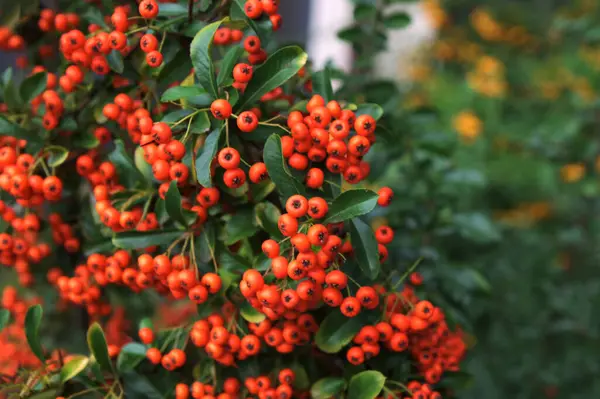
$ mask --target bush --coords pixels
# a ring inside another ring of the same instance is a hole
[[[0,239],[2,263],[15,271],[2,271],[4,286],[0,318],[2,350],[12,354],[0,362],[4,395],[24,397],[91,396],[205,398],[259,397],[436,398],[452,396],[466,346],[454,317],[428,300],[416,267],[430,247],[424,242],[404,242],[399,252],[391,246],[395,233],[389,226],[370,220],[392,202],[393,190],[388,187],[370,188],[384,167],[377,155],[397,157],[395,142],[409,120],[397,112],[398,90],[388,82],[373,81],[366,75],[373,52],[385,47],[385,27],[398,28],[408,23],[405,14],[386,16],[377,8],[357,5],[357,23],[344,36],[376,26],[354,43],[359,52],[374,37],[377,45],[357,61],[356,71],[348,76],[330,67],[313,72],[301,47],[277,46],[272,36],[282,23],[275,0],[172,2],[144,1],[124,4],[66,2],[60,11],[39,8],[36,2],[17,2],[2,13],[5,19],[0,42],[6,50],[26,50],[33,69],[20,84],[9,68],[2,76],[3,113],[0,119],[2,142],[0,153],[3,232]],[[400,198],[406,210],[418,214],[419,196]],[[416,164],[431,162],[413,147]],[[334,93],[330,78],[342,80],[342,88]],[[462,216],[463,225],[471,226],[478,216]],[[371,176],[370,158],[379,171]]]

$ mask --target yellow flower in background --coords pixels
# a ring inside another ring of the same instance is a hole
[[[469,111],[464,111],[455,116],[453,123],[453,127],[464,140],[468,141],[472,141],[476,139],[481,133],[483,129],[483,125],[481,121],[473,112]]]
[[[446,41],[440,40],[435,44],[434,49],[434,53],[435,57],[439,60],[450,60],[455,57],[456,51],[455,47]]]
[[[477,61],[475,65],[475,70],[467,74],[467,80],[470,87],[475,91],[483,95],[490,97],[500,97],[505,94],[507,87],[506,81],[504,76],[505,68],[504,64],[496,58],[489,56],[482,56]]]
[[[493,41],[500,41],[504,35],[502,26],[486,11],[478,8],[470,14],[470,20],[471,24],[475,30],[484,40]]]
[[[422,5],[428,18],[434,27],[435,29],[439,29],[446,24],[448,19],[447,15],[444,10],[441,6],[439,0],[423,0]]]
[[[495,57],[489,56],[483,56],[478,59],[476,66],[476,71],[481,74],[484,74],[489,76],[493,76],[504,75],[505,68],[503,63]]]
[[[570,183],[576,182],[582,179],[585,173],[585,166],[581,163],[574,163],[572,164],[568,164],[562,167],[560,171],[563,182]]]

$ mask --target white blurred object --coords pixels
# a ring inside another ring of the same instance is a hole
[[[375,72],[378,77],[396,80],[407,80],[410,76],[410,68],[419,54],[419,50],[425,45],[429,44],[435,39],[436,31],[433,25],[427,15],[421,3],[405,4],[400,3],[389,6],[386,11],[386,14],[397,13],[395,12],[403,11],[410,15],[412,19],[410,24],[405,28],[396,30],[392,29],[388,30],[388,35],[387,50],[379,55],[376,61]]]
[[[351,66],[352,58],[352,49],[350,45],[337,38],[337,32],[351,24],[353,16],[353,6],[350,0],[310,0],[311,4],[309,18],[309,25],[307,49],[310,58],[316,70],[321,70],[330,60],[334,66],[343,70],[349,71]]]

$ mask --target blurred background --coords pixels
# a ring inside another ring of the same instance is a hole
[[[471,350],[464,370],[449,381],[460,399],[600,398],[600,245],[600,1],[591,0],[281,0],[284,21],[280,41],[304,43],[316,70],[329,65],[341,96],[384,104],[383,128],[393,127],[393,145],[378,144],[372,164],[371,182],[393,186],[397,198],[392,207],[372,222],[391,224],[398,233],[389,259],[400,264],[419,257],[425,260],[418,270],[424,279],[425,295],[448,311],[451,324],[463,329]],[[18,53],[0,55],[0,70],[17,63]]]

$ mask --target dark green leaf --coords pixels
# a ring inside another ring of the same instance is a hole
[[[94,135],[91,131],[87,130],[82,130],[74,136],[72,141],[73,145],[79,148],[90,149],[94,148],[98,146],[100,142]]]
[[[107,27],[106,23],[100,10],[100,9],[93,7],[87,7],[85,12],[82,15],[83,18],[89,22],[89,23],[98,25],[102,27]]]
[[[313,85],[313,92],[320,95],[324,98],[326,103],[334,99],[332,86],[331,82],[331,78],[330,69],[327,65],[324,69],[314,74],[312,81]]]
[[[169,395],[161,393],[159,389],[153,384],[160,382],[160,380],[156,381],[154,375],[152,381],[142,373],[139,374],[130,370],[129,372],[124,373],[123,378],[127,382],[124,386],[124,398],[163,399]]]
[[[226,245],[231,245],[245,238],[253,236],[258,230],[254,223],[253,213],[251,209],[240,209],[229,219],[225,225],[224,234],[224,241]]]
[[[45,152],[49,154],[48,159],[48,165],[51,167],[56,167],[60,165],[66,161],[69,155],[69,153],[67,149],[61,146],[52,145],[45,148]]]
[[[196,255],[199,260],[203,263],[207,263],[211,262],[213,254],[215,253],[216,229],[214,223],[210,221],[204,224],[202,232],[195,240]]]
[[[235,20],[239,20],[243,21],[253,30],[263,43],[268,43],[272,29],[272,24],[268,18],[261,20],[255,20],[247,17],[244,8],[245,0],[234,0],[231,6],[231,18]]]
[[[115,148],[108,156],[110,160],[116,167],[119,172],[119,180],[129,188],[135,188],[140,182],[144,183],[144,186],[149,186],[152,182],[147,181],[140,171],[136,167],[127,152],[124,145],[123,141],[119,140],[115,140]]]
[[[64,365],[60,371],[60,381],[62,385],[67,381],[75,377],[81,373],[88,366],[89,362],[89,358],[85,356],[76,356]]]
[[[88,330],[87,335],[87,340],[88,346],[97,363],[101,366],[100,367],[107,371],[112,371],[112,365],[108,351],[106,339],[103,331],[100,325],[95,321]]]
[[[254,202],[259,202],[265,199],[270,193],[274,191],[275,185],[271,180],[267,180],[258,184],[250,184],[250,188],[252,200]]]
[[[211,123],[207,112],[202,112],[194,116],[190,128],[191,133],[196,134],[203,134],[207,132],[211,127]]]
[[[248,108],[260,99],[263,95],[280,86],[296,75],[299,70],[306,64],[307,59],[307,55],[299,46],[287,46],[278,50],[269,57],[264,64],[254,71],[252,80],[248,84],[244,93],[236,105],[236,109],[244,109]]]
[[[14,2],[10,3],[3,4],[3,11],[0,17],[0,25],[7,28],[11,29],[11,30],[15,28],[21,16],[21,7],[19,2]]]
[[[179,3],[161,3],[159,7],[159,12],[158,17],[170,17],[187,15],[188,11],[187,5]]]
[[[372,116],[375,120],[379,120],[382,117],[384,112],[381,106],[376,104],[366,103],[364,104],[359,104],[355,112],[356,117],[363,115],[368,115]]]
[[[10,121],[3,116],[0,115],[0,132],[5,135],[9,135],[19,139],[24,139],[30,142],[38,142],[41,138],[22,128],[18,125]]]
[[[177,86],[169,88],[165,91],[161,97],[161,102],[165,102],[174,101],[181,99],[187,99],[205,94],[206,92],[202,87],[198,86]]]
[[[377,8],[372,4],[359,4],[355,7],[354,12],[354,17],[356,20],[360,20],[371,19],[375,17],[377,13]]]
[[[343,378],[335,377],[327,377],[319,380],[312,385],[310,392],[313,399],[328,399],[336,396],[340,393],[345,390],[346,386],[346,382]]]
[[[47,78],[47,73],[41,72],[28,77],[21,83],[20,90],[20,95],[22,100],[26,103],[28,103],[43,92],[46,88]]]
[[[281,211],[275,205],[270,202],[263,202],[256,204],[254,209],[255,217],[257,224],[272,237],[279,239],[282,239],[283,237],[278,227],[278,219],[281,215]]]
[[[281,144],[281,139],[278,135],[274,134],[267,139],[264,149],[263,155],[270,179],[274,182],[282,197],[286,199],[295,194],[305,194],[305,186],[293,176],[290,171],[283,156]]]
[[[384,24],[386,28],[396,29],[400,28],[404,28],[409,25],[411,21],[411,17],[405,12],[397,12],[384,18]]]
[[[196,160],[196,171],[198,182],[205,187],[212,187],[211,168],[211,164],[217,152],[219,140],[222,128],[217,128],[208,135],[204,144],[202,152]]]
[[[44,352],[40,342],[39,335],[39,328],[40,328],[43,311],[41,305],[37,305],[33,306],[28,309],[25,318],[25,333],[29,347],[30,347],[32,352],[43,362],[45,361]]]
[[[375,238],[374,233],[370,226],[358,218],[349,221],[351,242],[361,270],[371,279],[375,279],[378,275],[381,267],[380,265],[377,242]]]
[[[180,223],[185,226],[189,223],[184,214],[184,209],[182,208],[182,204],[181,195],[177,187],[177,181],[174,180],[170,182],[169,188],[165,196],[165,208],[169,216],[175,221]]]
[[[498,241],[501,237],[500,231],[499,231],[497,226],[485,215],[480,213],[463,213],[459,214],[455,214],[453,220],[454,223],[457,227],[461,235],[465,238],[480,243],[488,243]]]
[[[115,50],[111,51],[106,57],[106,58],[111,69],[112,70],[120,74],[123,73],[124,67],[124,62],[123,57],[119,51]]]
[[[222,23],[228,20],[227,18],[208,25],[198,32],[192,41],[190,49],[190,54],[195,73],[198,80],[201,85],[211,96],[214,99],[218,98],[218,89],[215,77],[215,71],[211,55],[212,44],[215,33]]]
[[[238,45],[235,45],[229,49],[225,55],[221,63],[219,72],[217,78],[217,85],[221,88],[227,80],[232,78],[232,73],[233,69],[244,52],[244,48]]]
[[[10,318],[10,312],[6,309],[0,309],[0,332],[8,325]]]
[[[124,346],[122,348],[117,359],[117,370],[121,372],[132,370],[134,368],[142,361],[146,358],[146,353],[147,349],[143,344],[135,342],[131,342]]]
[[[354,337],[362,327],[363,323],[359,317],[348,318],[342,314],[339,310],[335,310],[326,317],[321,324],[315,336],[315,341],[318,348],[327,353],[332,354],[341,351],[344,346],[351,342]]]
[[[265,320],[266,316],[262,313],[257,310],[253,307],[246,301],[240,306],[240,315],[247,321],[251,323],[259,323]]]
[[[329,208],[328,216],[324,223],[327,224],[332,223],[336,223],[352,219],[370,212],[377,206],[378,194],[370,190],[364,189],[357,189],[355,190],[349,190],[344,192],[336,198],[334,200]]]
[[[178,82],[184,80],[189,74],[190,70],[192,66],[189,55],[186,51],[179,51],[172,60],[167,62],[165,66],[160,71],[158,80],[161,84],[169,84],[174,82]]]
[[[113,245],[119,248],[126,249],[137,249],[157,245],[161,246],[170,244],[182,236],[183,232],[178,230],[159,230],[154,232],[143,232],[145,233],[134,232],[120,233],[115,235],[112,240]]]
[[[153,174],[151,165],[145,160],[144,155],[144,148],[140,146],[136,148],[134,155],[134,162],[136,167],[144,177],[147,181],[151,182],[153,179]]]
[[[373,399],[377,397],[383,388],[386,380],[386,378],[382,373],[372,370],[364,371],[353,376],[350,380],[348,387],[348,394],[347,399]]]
[[[356,26],[354,27],[350,27],[342,30],[338,32],[338,37],[342,40],[347,41],[353,43],[362,40],[366,33],[362,31],[361,27]]]

